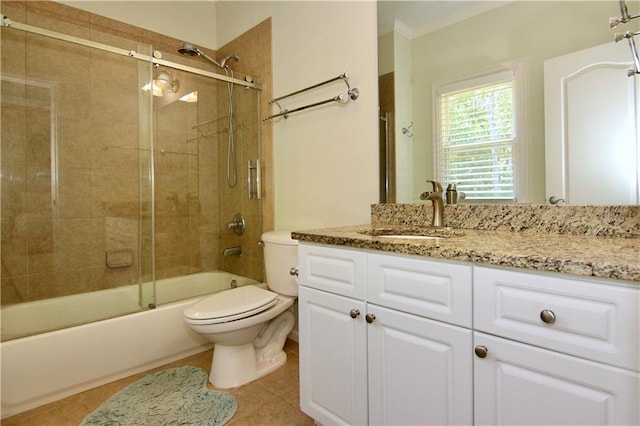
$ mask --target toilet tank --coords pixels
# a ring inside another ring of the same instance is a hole
[[[291,232],[285,231],[273,231],[262,234],[262,240],[264,244],[264,255],[266,274],[266,283],[271,290],[277,293],[289,296],[298,296],[298,286],[296,277],[290,274],[290,270],[298,266],[297,240],[291,239]]]

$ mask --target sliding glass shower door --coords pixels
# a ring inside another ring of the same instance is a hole
[[[152,217],[151,166],[152,135],[149,124],[151,120],[151,95],[140,89],[151,77],[151,62],[18,29],[2,27],[1,96],[1,199],[1,272],[3,340],[135,312],[153,305]],[[140,46],[135,55],[151,55],[150,46]],[[109,37],[110,43],[131,46],[131,42]]]

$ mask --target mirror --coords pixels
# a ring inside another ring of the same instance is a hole
[[[609,28],[609,17],[621,16],[618,1],[507,1],[503,2],[481,1],[391,1],[378,0],[378,32],[380,103],[384,124],[380,126],[382,135],[386,135],[389,145],[382,149],[387,160],[380,174],[387,177],[381,184],[381,195],[387,186],[388,202],[419,203],[419,194],[430,189],[427,180],[435,176],[433,163],[432,92],[434,83],[477,74],[509,62],[520,61],[524,70],[524,127],[526,150],[522,167],[525,197],[519,197],[518,202],[545,204],[547,197],[545,186],[545,123],[544,68],[546,60],[614,41],[615,32],[636,31],[640,28],[640,18],[614,29]],[[639,3],[626,1],[630,14],[635,15],[640,7]],[[628,78],[632,82],[637,97],[640,76]],[[627,61],[633,62],[630,50]],[[626,76],[626,67],[619,71]]]

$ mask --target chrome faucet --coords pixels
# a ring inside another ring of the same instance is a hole
[[[432,201],[433,211],[432,227],[440,227],[444,226],[444,209],[443,190],[442,186],[439,182],[432,180],[427,180],[427,182],[431,182],[433,187],[433,191],[429,191],[423,192],[420,196],[420,200],[428,200]]]

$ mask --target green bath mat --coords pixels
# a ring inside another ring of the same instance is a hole
[[[225,392],[208,390],[206,386],[208,375],[203,369],[187,366],[150,374],[135,382],[116,394],[83,420],[81,426],[97,425],[101,426],[112,425],[151,426],[174,425],[192,425],[205,426],[223,425],[233,417],[237,408],[237,402],[234,396]]]

